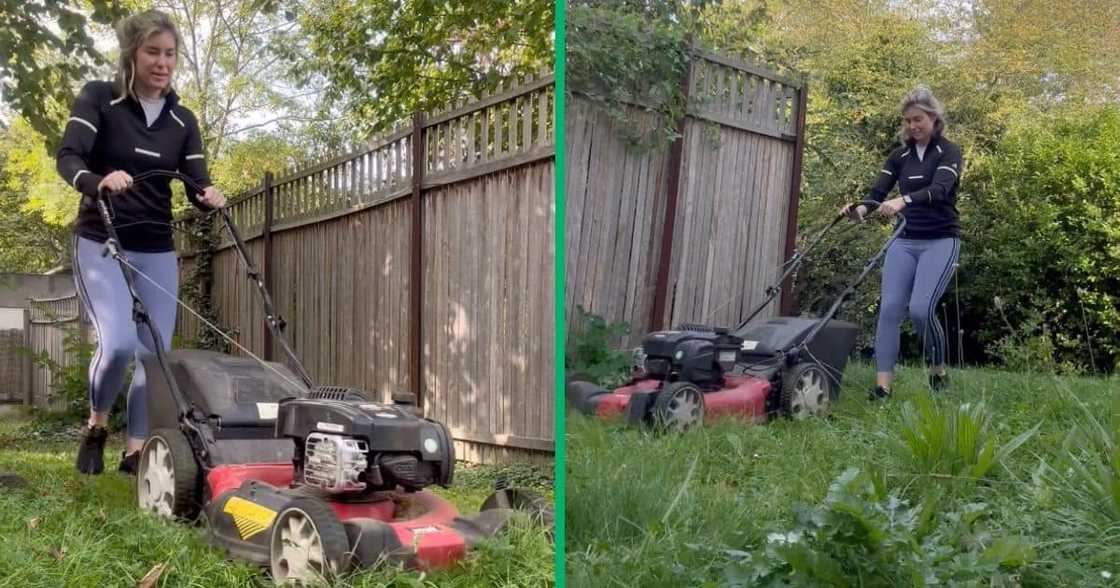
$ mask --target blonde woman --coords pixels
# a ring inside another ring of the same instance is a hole
[[[942,105],[926,87],[920,87],[903,97],[900,108],[903,122],[898,135],[903,144],[890,154],[869,194],[870,199],[882,203],[876,212],[891,217],[901,214],[907,219],[904,231],[887,252],[882,271],[881,303],[875,345],[877,370],[876,387],[869,393],[872,400],[890,398],[893,372],[898,355],[901,323],[908,313],[917,330],[930,367],[930,387],[939,391],[948,385],[946,370],[947,339],[935,316],[936,305],[944,293],[957,264],[960,248],[960,225],[956,201],[963,165],[960,148],[943,136],[947,123]],[[885,199],[897,183],[900,196]],[[867,212],[866,207],[860,206],[854,211],[861,219]]]
[[[178,272],[171,231],[171,182],[164,178],[133,185],[132,176],[153,169],[179,170],[206,188],[199,206],[222,207],[226,198],[210,184],[197,117],[180,103],[172,85],[182,37],[168,16],[158,11],[146,11],[123,20],[116,29],[121,53],[114,82],[93,81],[84,86],[75,100],[57,155],[57,168],[63,179],[82,195],[75,230],[73,258],[76,288],[93,322],[99,342],[89,370],[90,412],[86,432],[79,449],[76,466],[83,474],[101,474],[109,413],[132,361],[155,350],[147,329],[138,329],[132,318],[131,302],[119,264],[111,257],[101,256],[107,235],[93,199],[104,189],[110,193],[108,203],[121,246],[130,263],[169,292],[178,292]],[[128,441],[118,470],[135,474],[139,452],[147,436],[146,376],[141,361],[136,361],[128,396],[127,422]],[[176,316],[176,302],[145,279],[136,279],[136,289],[165,341],[158,342],[169,350]]]

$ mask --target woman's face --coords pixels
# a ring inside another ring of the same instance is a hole
[[[911,138],[918,143],[927,143],[932,136],[936,117],[916,106],[911,106],[904,111],[904,120]]]
[[[137,49],[134,59],[136,70],[135,79],[136,91],[142,95],[160,93],[169,87],[176,64],[176,56],[177,50],[175,38],[170,32],[164,31],[152,35]]]

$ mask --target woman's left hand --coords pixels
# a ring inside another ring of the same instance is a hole
[[[214,209],[223,207],[226,203],[226,198],[218,189],[213,186],[205,188],[200,200],[205,204]]]
[[[893,199],[883,202],[881,206],[879,207],[878,212],[888,218],[892,218],[900,212],[907,205],[901,196]]]

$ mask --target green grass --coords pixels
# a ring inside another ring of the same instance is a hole
[[[882,406],[865,400],[874,375],[870,366],[854,365],[848,369],[839,405],[828,421],[792,422],[778,419],[760,427],[724,420],[680,436],[662,435],[586,418],[569,412],[567,482],[568,577],[570,586],[721,586],[730,563],[764,547],[768,534],[790,530],[797,503],[820,504],[833,480],[851,466],[883,476],[888,486],[913,503],[937,493],[939,513],[983,502],[991,514],[986,522],[995,535],[1027,537],[1037,554],[1016,580],[1023,586],[1080,586],[1115,585],[1120,575],[1120,521],[1106,513],[1116,510],[1090,503],[1109,491],[1084,492],[1085,483],[1067,463],[1072,453],[1062,446],[1073,429],[1086,426],[1088,414],[1102,415],[1107,426],[1113,394],[1120,392],[1120,379],[1069,378],[978,369],[952,370],[952,389],[935,402],[952,411],[961,403],[983,401],[991,417],[987,431],[1003,446],[1037,425],[1039,430],[981,479],[941,474],[936,463],[911,457],[903,440],[903,403],[927,392],[923,372],[904,368],[895,386],[896,398]],[[1091,472],[1097,479],[1118,481],[1109,489],[1120,497],[1120,462],[1114,449],[1111,456],[1089,450],[1078,455],[1101,466]],[[1071,438],[1074,449],[1087,445]],[[1110,458],[1117,469],[1105,467]]]
[[[123,443],[116,437],[106,449],[107,474],[91,477],[78,475],[73,465],[77,443],[25,417],[4,416],[0,418],[0,472],[16,473],[29,483],[22,489],[0,489],[0,587],[133,586],[156,565],[167,564],[157,586],[272,586],[270,579],[255,566],[226,559],[224,553],[208,544],[201,528],[164,523],[136,509],[132,478],[114,472]],[[391,586],[550,586],[553,582],[553,548],[542,528],[516,524],[509,533],[485,543],[450,570],[427,573],[385,567],[358,572],[342,579],[335,585],[358,587]],[[498,475],[550,492],[549,472],[544,467],[518,466],[492,467],[458,468],[453,488],[436,490],[466,514],[476,512]]]

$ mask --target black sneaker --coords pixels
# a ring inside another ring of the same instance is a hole
[[[103,452],[108,433],[107,429],[102,426],[87,427],[87,431],[81,443],[77,458],[76,466],[79,471],[84,474],[96,475],[103,472]]]
[[[876,386],[869,394],[869,400],[872,401],[885,400],[890,398],[891,394],[890,390],[881,386]]]
[[[136,475],[138,466],[140,452],[138,451],[129,454],[123,452],[118,469],[119,472],[130,475]]]
[[[945,374],[929,374],[929,384],[932,390],[936,392],[941,392],[948,388],[949,384],[949,378],[947,373]]]

